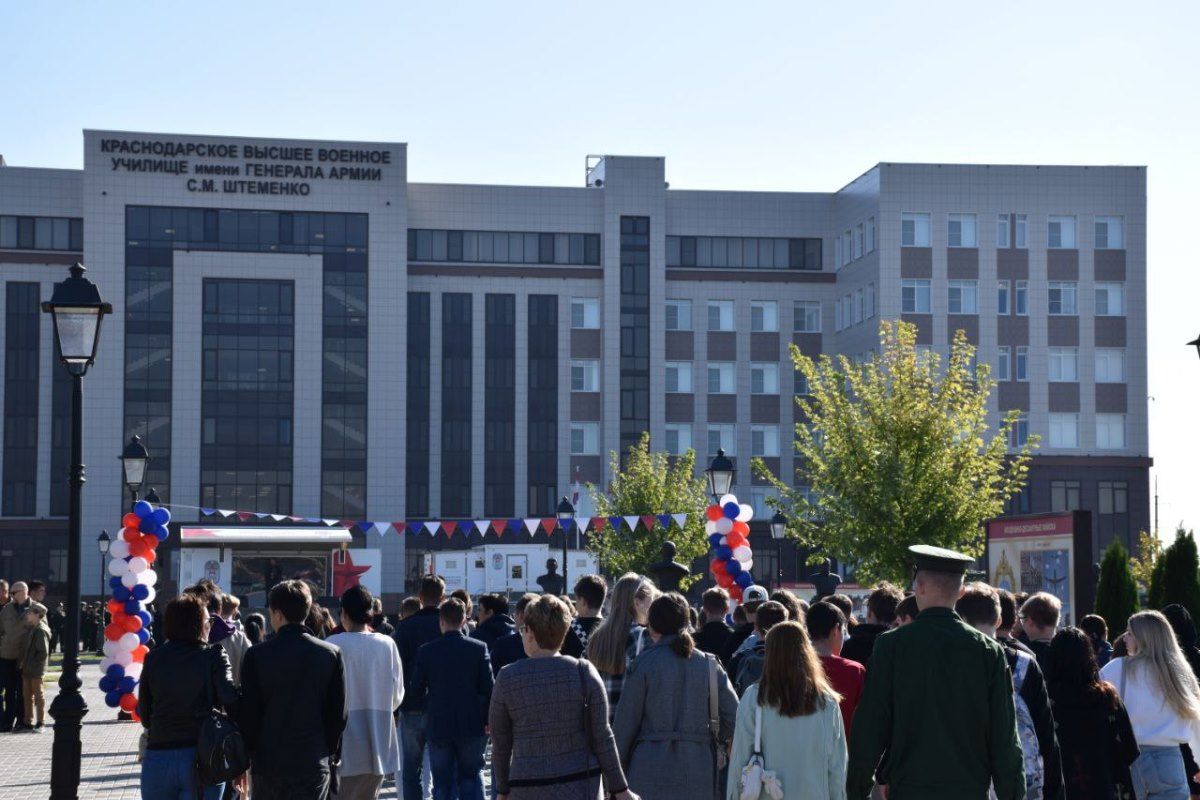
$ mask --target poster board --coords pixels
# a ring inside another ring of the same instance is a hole
[[[1090,515],[1085,512],[1058,513],[994,519],[987,523],[987,547],[988,581],[991,585],[1016,593],[1049,592],[1062,602],[1061,625],[1071,625],[1091,610],[1094,592],[1090,584],[1092,580]]]
[[[359,584],[368,590],[374,598],[381,595],[382,549],[359,549],[335,550],[331,552],[330,563],[330,592],[332,597],[340,597],[345,590]]]

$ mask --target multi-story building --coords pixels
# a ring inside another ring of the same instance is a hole
[[[566,188],[408,183],[405,145],[249,139],[87,131],[83,171],[0,168],[0,269],[5,295],[0,362],[4,383],[0,578],[64,574],[69,401],[64,371],[55,363],[50,322],[37,307],[79,259],[117,312],[105,324],[98,361],[86,380],[85,592],[100,579],[94,536],[116,526],[124,499],[116,458],[130,434],[142,434],[153,455],[148,482],[184,521],[211,507],[335,519],[399,520],[553,516],[556,499],[574,482],[604,482],[608,452],[625,448],[644,431],[669,452],[697,451],[700,469],[719,446],[745,462],[760,455],[781,475],[793,475],[794,375],[787,348],[864,356],[875,348],[881,318],[917,322],[921,344],[943,352],[962,328],[1000,377],[993,409],[1023,411],[1017,437],[1042,436],[1028,486],[1013,512],[1090,509],[1097,523],[1097,546],[1148,527],[1145,172],[1144,168],[879,164],[836,192],[683,191],[668,188],[663,157],[590,157],[584,187]],[[406,564],[404,535],[367,536],[366,547],[381,548],[386,592],[400,592]],[[741,470],[736,489],[765,513],[766,491]]]

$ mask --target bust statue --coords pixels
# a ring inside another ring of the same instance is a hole
[[[564,581],[562,576],[556,572],[558,565],[556,560],[552,558],[546,562],[546,573],[536,579],[536,582],[545,594],[549,594],[559,596],[564,593]]]
[[[810,576],[816,590],[814,602],[835,594],[842,580],[840,575],[831,572],[831,559],[825,559],[820,571]]]
[[[660,554],[661,560],[650,566],[648,571],[660,590],[665,592],[678,591],[680,581],[691,574],[691,570],[686,566],[675,561],[677,550],[676,545],[670,541],[664,541]]]

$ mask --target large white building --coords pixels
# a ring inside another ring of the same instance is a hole
[[[77,259],[117,312],[106,321],[98,361],[86,380],[85,594],[100,586],[96,534],[117,528],[125,498],[116,459],[129,435],[141,434],[154,456],[148,481],[181,521],[199,521],[201,507],[351,520],[463,520],[553,516],[556,499],[576,482],[603,482],[608,454],[648,431],[661,448],[698,451],[701,466],[718,446],[745,460],[756,454],[790,477],[795,381],[786,348],[862,356],[875,348],[879,319],[916,321],[923,344],[943,351],[962,328],[1001,378],[994,409],[1024,411],[1020,432],[1042,436],[1028,488],[1013,511],[1092,510],[1098,546],[1148,527],[1145,168],[878,164],[837,191],[782,193],[670,189],[663,157],[592,157],[578,188],[408,183],[405,145],[86,131],[83,171],[0,167],[0,270],[5,296],[0,362],[4,384],[0,577],[64,577],[69,401],[63,370],[55,363],[50,321],[37,307]],[[354,533],[355,548],[382,549],[383,592],[398,595],[421,564],[406,536]],[[763,509],[764,492],[743,468],[736,491]]]

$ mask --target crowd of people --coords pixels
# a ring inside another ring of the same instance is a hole
[[[1196,626],[1182,605],[1138,613],[1111,643],[1105,620],[1092,614],[1064,628],[1060,600],[1045,591],[1025,596],[964,579],[970,558],[935,548],[915,547],[912,592],[884,583],[869,591],[858,614],[852,599],[839,593],[805,602],[789,591],[749,586],[737,604],[720,587],[704,591],[697,608],[640,574],[624,574],[611,587],[597,574],[579,578],[570,596],[448,593],[441,577],[426,575],[393,621],[361,585],[345,591],[334,611],[318,605],[304,581],[283,581],[269,591],[267,613],[242,615],[237,599],[207,580],[186,588],[154,616],[154,642],[140,674],[138,717],[145,730],[141,785],[143,798],[376,798],[390,776],[403,800],[483,800],[488,769],[493,800],[575,797],[665,800],[825,800],[993,798],[1000,800],[1183,800],[1200,793],[1200,683]],[[53,639],[41,583],[0,583],[0,691],[5,729],[41,729],[41,680]],[[237,727],[245,745],[249,768],[222,785],[200,785],[195,769],[205,716],[217,708]]]

